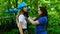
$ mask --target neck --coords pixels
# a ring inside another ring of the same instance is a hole
[[[25,13],[21,11],[21,14],[23,14]]]

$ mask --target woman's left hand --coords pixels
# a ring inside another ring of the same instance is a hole
[[[32,18],[30,17],[28,17],[28,20]]]

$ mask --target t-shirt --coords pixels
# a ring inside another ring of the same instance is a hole
[[[22,23],[22,27],[23,29],[27,29],[27,23],[24,15],[22,14],[20,14],[18,18],[19,22],[21,21]]]
[[[42,33],[47,34],[46,31],[46,30],[47,18],[46,16],[43,16],[37,20],[39,23],[39,25],[36,25],[35,34],[44,34]]]

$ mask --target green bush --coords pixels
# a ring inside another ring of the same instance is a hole
[[[48,15],[48,26],[47,30],[48,34],[60,34],[60,1],[58,0],[44,0],[46,1],[42,0],[37,0],[38,2],[38,6],[46,5],[45,6],[47,7]],[[8,0],[1,0],[0,3],[1,4],[0,7],[0,15],[1,17],[4,16],[2,17],[9,16],[14,16],[12,17],[14,20],[14,24],[15,22],[15,15],[14,14],[16,13],[12,13],[6,14],[5,11],[7,8],[8,10],[8,5],[10,9],[13,5],[16,9],[16,1],[14,0],[15,1],[11,0],[10,1],[10,7],[8,4]],[[10,30],[11,31],[6,31],[6,26],[11,23],[12,21],[12,19],[11,18],[0,18],[0,33],[7,34],[17,34],[19,32],[17,28],[16,30],[16,27]],[[18,0],[18,3],[22,2],[21,1],[25,1],[26,3],[30,5],[31,9],[31,13],[30,11],[29,14],[31,17],[36,17],[37,15],[37,8],[35,0],[30,1],[32,0],[27,1],[27,0],[26,1],[24,0]],[[34,34],[34,28],[36,27],[28,22],[29,28],[29,33]],[[8,23],[4,22],[8,19],[10,22],[10,23],[6,22]],[[1,21],[2,21],[2,22],[1,23]],[[3,29],[2,30],[2,28],[3,28]],[[33,31],[32,32],[32,30],[33,30]]]

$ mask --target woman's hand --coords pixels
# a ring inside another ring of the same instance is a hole
[[[36,18],[35,16],[34,18],[28,17],[28,19],[30,19],[35,20]]]
[[[32,18],[30,17],[28,17],[28,20]]]
[[[35,17],[31,19],[35,20],[37,18]]]
[[[40,24],[37,22],[39,21],[35,21],[30,17],[28,17],[28,19],[30,22],[31,23],[34,25]]]

